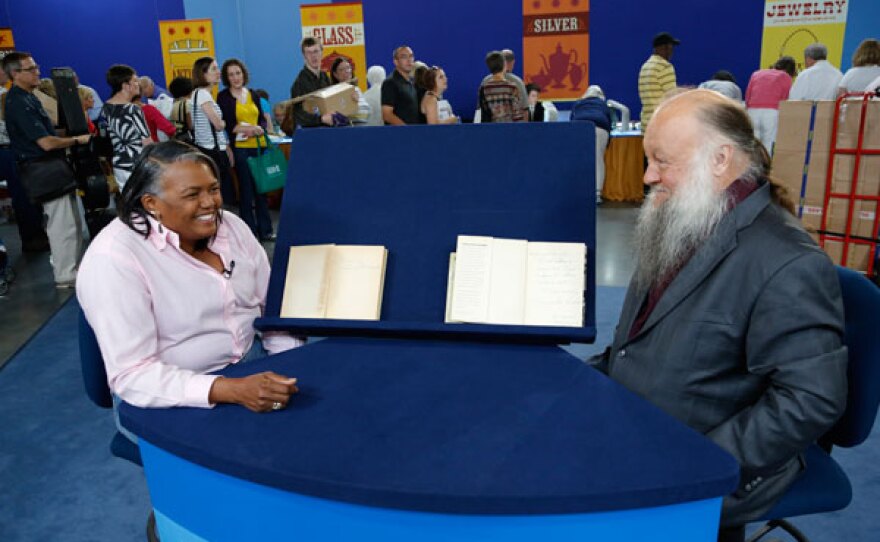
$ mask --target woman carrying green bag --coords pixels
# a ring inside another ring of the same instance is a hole
[[[259,147],[257,140],[265,135],[266,121],[257,96],[244,86],[248,83],[248,71],[241,61],[235,58],[224,61],[221,70],[221,81],[226,88],[218,94],[217,102],[223,114],[230,143],[233,149],[234,165],[239,183],[240,216],[261,241],[274,240],[275,237],[265,195],[258,192],[248,164],[248,159],[258,156],[265,150],[265,146]]]

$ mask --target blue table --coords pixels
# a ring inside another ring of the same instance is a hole
[[[735,460],[718,447],[557,347],[429,340],[333,338],[224,371],[229,377],[267,370],[299,377],[301,392],[284,411],[256,415],[239,406],[221,405],[214,409],[139,409],[123,403],[120,409],[122,423],[141,438],[145,470],[162,540],[262,540],[271,538],[313,540],[714,540],[720,514],[720,498],[734,489],[739,474]]]

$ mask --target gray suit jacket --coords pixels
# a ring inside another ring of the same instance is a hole
[[[612,346],[591,362],[615,380],[714,441],[738,460],[742,471],[739,489],[724,500],[722,525],[740,525],[767,512],[803,469],[802,452],[837,420],[845,408],[847,352],[842,343],[844,321],[838,278],[830,261],[789,213],[771,201],[769,185],[765,183],[723,219],[715,233],[693,256],[669,286],[641,330],[632,340],[627,337],[648,292],[629,288]]]

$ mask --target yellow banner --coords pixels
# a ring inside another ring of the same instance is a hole
[[[313,36],[323,44],[323,54],[321,69],[329,74],[333,62],[339,57],[343,57],[352,64],[353,74],[358,79],[358,86],[363,90],[367,89],[366,73],[367,69],[366,63],[365,42],[362,4],[358,2],[345,3],[303,5],[300,7],[303,37]]]
[[[804,48],[813,43],[823,43],[828,49],[828,61],[836,66],[840,67],[849,0],[817,1],[766,0],[764,12],[764,28],[761,53],[761,68],[769,68],[780,56],[792,56],[795,60],[799,71],[804,69]]]
[[[0,51],[7,52],[13,51],[15,48],[13,37],[12,30],[11,28],[0,28]]]
[[[526,83],[533,83],[542,88],[541,98],[562,101],[578,100],[583,95],[588,85],[589,49],[589,0],[578,2],[541,2],[533,0],[523,0],[523,78]]]
[[[193,19],[191,20],[175,20],[159,21],[162,51],[166,80],[165,84],[166,88],[174,78],[178,76],[191,77],[193,64],[198,59],[205,56],[215,57],[215,46],[212,23],[212,19]]]

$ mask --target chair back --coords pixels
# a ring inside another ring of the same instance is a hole
[[[869,435],[874,424],[880,403],[880,336],[875,320],[880,314],[880,289],[860,273],[838,266],[837,270],[840,282],[845,312],[845,343],[848,349],[848,396],[846,409],[840,420],[822,439],[822,443],[845,447],[853,447],[863,442]]]
[[[82,309],[79,307],[78,324],[79,348],[82,373],[86,393],[95,404],[103,408],[112,408],[112,398],[108,384],[106,371],[96,336],[88,322]]]

